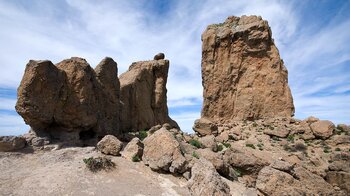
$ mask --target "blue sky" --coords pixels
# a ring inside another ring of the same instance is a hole
[[[157,52],[164,52],[171,63],[168,82],[168,104],[171,117],[176,120],[184,131],[190,132],[194,119],[199,118],[202,101],[202,92],[200,68],[201,56],[201,34],[208,24],[223,22],[229,15],[259,15],[269,21],[275,42],[289,72],[289,82],[293,95],[296,108],[296,118],[302,119],[311,115],[338,123],[350,123],[350,1],[344,0],[293,1],[231,0],[203,0],[153,1],[149,0],[133,1],[111,1],[73,0],[60,1],[52,0],[0,0],[0,135],[15,135],[27,132],[29,128],[25,125],[21,117],[16,114],[14,107],[16,100],[16,90],[22,77],[26,63],[31,59],[48,59],[55,63],[72,56],[84,57],[94,67],[105,56],[111,56],[118,64],[120,74],[127,70],[128,66],[135,61],[151,59]]]

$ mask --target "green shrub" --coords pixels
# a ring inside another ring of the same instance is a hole
[[[234,177],[237,178],[242,176],[243,174],[243,172],[238,168],[233,168],[231,171]]]
[[[148,134],[146,130],[142,131],[140,131],[138,135],[138,137],[142,142],[148,135]]]
[[[195,139],[192,139],[188,142],[193,146],[194,146],[198,148],[201,148],[202,146],[201,142],[199,142],[199,141]]]
[[[272,138],[271,139],[275,141],[281,141],[281,139],[280,138],[276,136],[272,136]]]
[[[134,155],[132,158],[132,161],[135,162],[140,162],[141,160],[139,156],[138,155]]]
[[[219,144],[217,144],[216,147],[216,151],[218,152],[223,150],[223,145]]]
[[[246,144],[246,147],[249,147],[253,149],[256,149],[254,145],[255,144]]]
[[[231,144],[223,142],[222,144],[227,148],[230,148],[231,146]]]
[[[293,134],[291,134],[287,136],[287,141],[292,142],[294,142],[295,135]]]
[[[95,158],[91,157],[89,158],[84,158],[83,161],[88,169],[93,172],[96,172],[102,170],[109,170],[115,167],[115,165],[111,160],[111,159],[104,157],[99,157]]]
[[[258,125],[255,121],[252,125],[253,127],[257,127]]]
[[[192,154],[192,156],[198,159],[200,158],[198,154],[194,151]]]
[[[335,151],[341,151],[341,149],[340,148],[336,148]]]

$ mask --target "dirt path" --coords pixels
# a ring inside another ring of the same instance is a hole
[[[114,170],[108,172],[102,171],[93,173],[86,169],[82,159],[94,156],[100,156],[100,154],[92,147],[76,148],[68,148],[47,152],[41,151],[27,154],[23,153],[6,153],[0,152],[0,195],[72,195],[76,196],[83,195],[133,195],[137,196],[146,195],[162,195],[166,196],[185,195],[190,195],[185,185],[187,180],[168,175],[155,173],[141,163],[135,163],[124,159],[120,157],[111,157],[116,166]]]

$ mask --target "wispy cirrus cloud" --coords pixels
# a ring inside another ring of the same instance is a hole
[[[294,98],[298,118],[303,118],[310,114],[338,122],[350,123],[350,119],[345,119],[350,108],[346,101],[349,94],[349,53],[349,31],[350,21],[345,12],[349,6],[349,2],[337,3],[332,12],[327,11],[327,19],[321,18],[328,7],[327,2],[319,2],[315,4],[311,1],[298,2],[278,1],[230,1],[222,0],[190,1],[101,1],[81,0],[49,1],[39,0],[33,1],[16,0],[12,1],[0,1],[0,24],[3,28],[0,32],[0,79],[0,88],[11,89],[10,92],[0,93],[0,112],[3,116],[0,121],[0,130],[8,130],[11,121],[14,126],[24,125],[19,116],[15,117],[13,106],[15,97],[8,97],[7,94],[15,94],[15,89],[19,84],[26,62],[30,59],[50,59],[55,63],[72,56],[82,56],[94,67],[104,56],[110,56],[118,62],[119,73],[125,72],[132,61],[150,59],[158,52],[164,52],[171,63],[167,87],[170,113],[185,131],[191,131],[193,120],[199,117],[202,99],[201,73],[200,69],[201,55],[201,34],[208,24],[223,22],[230,15],[260,15],[271,24],[274,39],[289,71],[289,79]],[[15,134],[28,131],[15,128]]]

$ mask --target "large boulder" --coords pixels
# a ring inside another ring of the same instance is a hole
[[[202,35],[202,73],[204,93],[204,101],[201,116],[210,120],[224,122],[235,120],[252,120],[261,118],[280,117],[289,117],[294,115],[294,108],[293,101],[290,89],[288,85],[288,73],[281,58],[272,38],[272,34],[268,22],[256,16],[247,16],[237,17],[231,16],[223,23],[219,24],[209,25]]]
[[[310,127],[312,131],[315,136],[322,139],[326,139],[330,137],[333,133],[335,126],[331,121],[325,120],[321,120],[316,122],[315,122],[310,125]]]
[[[118,134],[119,128],[119,82],[117,72],[117,64],[110,58],[103,59],[100,64],[96,67],[96,71],[92,69],[85,59],[73,57],[55,65],[48,61],[36,61],[32,60],[27,64],[25,72],[18,90],[18,98],[16,106],[16,110],[24,119],[26,124],[30,125],[35,133],[39,136],[48,134],[55,139],[64,140],[70,135],[78,140],[82,140],[94,138],[108,134]]]
[[[192,195],[200,195],[223,196],[229,196],[230,194],[230,189],[226,182],[223,181],[221,177],[216,171],[212,163],[207,160],[203,158],[198,159],[191,169],[191,175],[192,175],[187,185]]]
[[[155,125],[167,123],[174,127],[178,127],[175,121],[170,118],[168,114],[167,99],[166,93],[167,93],[166,85],[167,81],[169,65],[169,61],[161,59],[160,60],[156,60],[135,62],[130,66],[128,71],[124,73],[120,76],[120,83],[121,87],[120,91],[121,107],[121,128],[123,132],[139,131],[149,129]]]
[[[122,157],[123,157],[129,160],[133,160],[135,158],[139,158],[140,160],[143,154],[143,144],[139,138],[135,137],[127,144],[121,153]]]
[[[97,144],[97,149],[101,152],[108,155],[113,155],[115,156],[120,155],[120,151],[122,150],[123,144],[118,138],[112,135],[105,135]]]
[[[295,168],[293,172],[289,173],[267,166],[262,169],[259,173],[256,184],[256,188],[264,195],[286,195],[287,192],[289,196],[290,195],[340,195],[332,188],[334,187],[329,184],[321,177],[316,175],[301,167]]]
[[[197,119],[194,123],[193,129],[195,132],[201,136],[212,135],[217,135],[218,133],[218,127],[213,122],[206,118],[199,118],[201,119]]]
[[[14,151],[17,150],[24,148],[26,144],[26,140],[22,137],[12,136],[0,136],[0,152]]]
[[[159,129],[155,133],[144,139],[144,150],[142,158],[143,162],[151,168],[151,169],[161,171],[169,171],[172,173],[181,173],[185,172],[186,160],[181,151],[179,142],[176,140],[173,134],[164,128]]]

